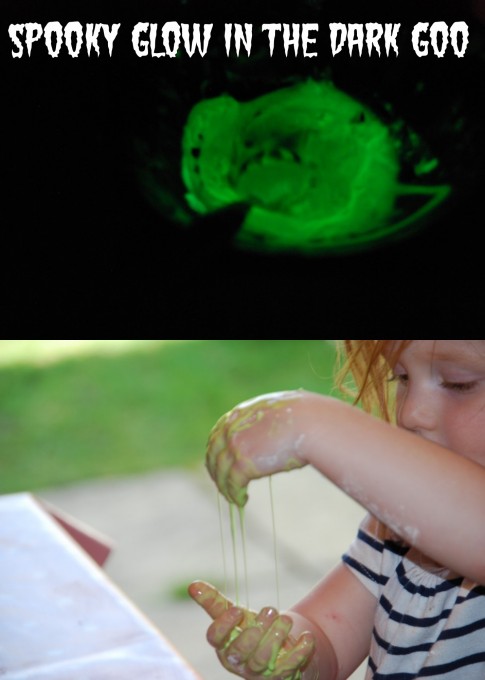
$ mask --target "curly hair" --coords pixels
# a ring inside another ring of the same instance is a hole
[[[338,344],[338,369],[336,377],[337,387],[346,395],[352,397],[354,404],[360,403],[365,411],[377,414],[389,423],[393,416],[393,396],[390,389],[389,374],[396,362],[400,354],[410,340],[341,340]],[[353,384],[349,385],[349,376]]]

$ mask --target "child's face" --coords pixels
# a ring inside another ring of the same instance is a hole
[[[397,425],[410,430],[427,439],[442,445],[485,466],[485,340],[413,340],[401,353],[393,369],[397,382]]]

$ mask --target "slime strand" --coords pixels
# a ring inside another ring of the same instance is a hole
[[[276,595],[277,609],[280,610],[280,592],[279,579],[278,556],[277,543],[276,524],[275,519],[274,504],[272,482],[272,478],[271,475],[268,479],[269,483],[269,489],[271,512],[272,523],[273,543],[274,563],[275,577]]]
[[[236,606],[239,606],[239,579],[238,566],[236,544],[236,530],[234,514],[234,504],[230,502],[229,507],[230,522],[232,543],[233,555],[234,569],[235,591],[235,602]]]
[[[248,575],[247,561],[246,540],[246,536],[244,516],[244,507],[238,506],[240,525],[241,540],[242,546],[243,557],[244,571],[245,585],[246,603],[246,607],[249,608],[249,598]]]
[[[216,490],[218,509],[219,525],[221,545],[222,559],[223,564],[224,582],[224,592],[226,593],[228,584],[227,573],[226,550],[224,537],[222,517],[221,500],[221,495],[216,488]]]

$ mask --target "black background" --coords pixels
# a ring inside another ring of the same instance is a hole
[[[478,3],[457,2],[333,2],[310,0],[287,7],[264,1],[243,3],[141,2],[4,2],[7,16],[2,41],[6,121],[4,125],[4,212],[2,222],[2,312],[4,337],[19,332],[34,334],[157,334],[168,337],[285,337],[362,335],[427,335],[459,337],[480,328],[484,313],[483,196],[483,30]],[[230,235],[243,214],[237,209],[203,221],[187,232],[176,227],[155,210],[140,190],[133,140],[173,153],[173,182],[176,187],[180,171],[176,150],[185,115],[196,100],[230,90],[243,97],[257,96],[266,87],[293,75],[314,75],[327,69],[336,83],[362,99],[391,102],[395,112],[422,134],[442,160],[446,180],[453,182],[454,194],[430,226],[410,237],[367,252],[315,257],[265,255],[238,251],[231,246]],[[43,42],[34,44],[31,58],[12,59],[8,25],[30,21],[122,23],[111,59],[101,38],[102,56],[71,58],[64,49],[56,60],[49,56]],[[318,57],[312,60],[256,53],[249,58],[227,60],[217,49],[225,21],[252,23],[255,37],[261,22],[319,22]],[[208,53],[204,59],[137,58],[131,46],[131,29],[138,21],[215,23]],[[326,26],[330,22],[400,22],[399,57],[331,56]],[[417,21],[468,21],[472,38],[465,57],[458,60],[449,48],[446,56],[418,58],[411,48],[411,29]]]

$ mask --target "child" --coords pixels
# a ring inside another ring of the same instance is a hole
[[[258,614],[233,605],[207,583],[195,582],[189,592],[214,620],[207,634],[225,668],[247,679],[344,680],[369,656],[366,680],[409,680],[422,677],[444,680],[484,680],[485,668],[485,340],[353,340],[344,342],[347,358],[346,370],[351,371],[365,410],[377,404],[383,420],[333,398],[303,391],[276,393],[242,403],[219,420],[208,439],[207,465],[213,480],[228,500],[242,506],[246,501],[249,480],[311,464],[369,511],[356,537],[340,564],[284,616],[267,607]],[[387,394],[390,381],[397,384],[394,412],[395,424],[391,424],[391,401]]]

